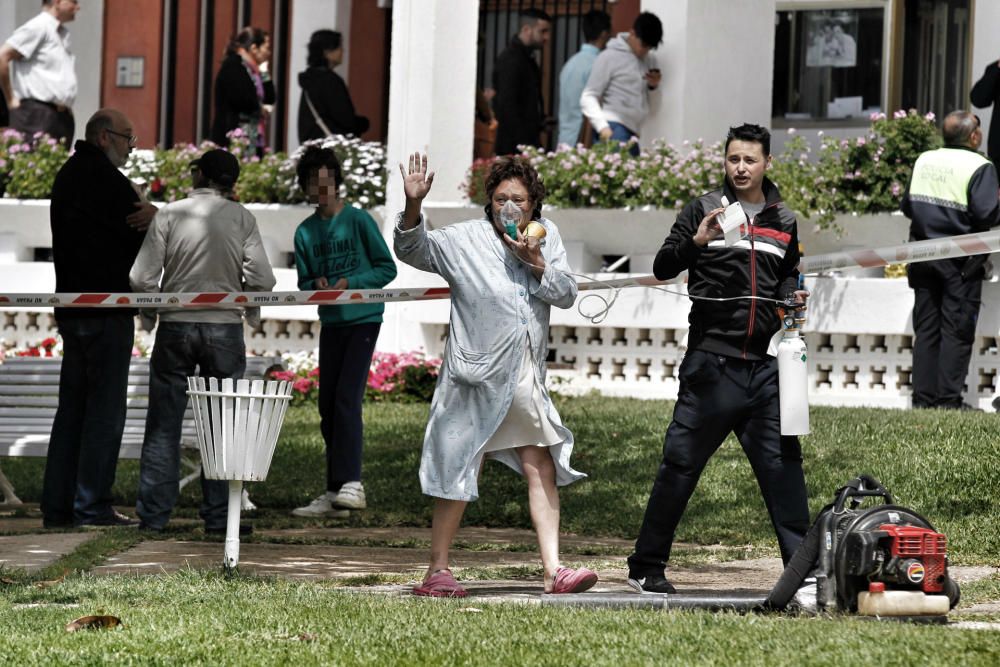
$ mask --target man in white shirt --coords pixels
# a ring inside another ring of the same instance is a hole
[[[233,155],[221,149],[212,149],[191,164],[194,189],[188,198],[164,206],[155,216],[130,273],[130,282],[135,292],[213,292],[270,291],[276,280],[264,250],[259,228],[252,214],[239,204],[224,197],[238,180],[239,164]],[[176,309],[159,309],[159,322],[151,358],[149,406],[141,457],[137,513],[141,521],[140,530],[163,531],[179,496],[181,428],[188,399],[186,377],[198,374],[204,377],[242,379],[245,370],[246,354],[241,309]],[[207,533],[225,534],[227,517],[228,488],[226,482],[202,477],[202,504],[200,513]]]
[[[30,136],[41,131],[57,139],[64,139],[68,147],[72,145],[75,125],[72,110],[78,88],[75,70],[75,57],[70,48],[69,32],[64,24],[73,21],[80,8],[78,0],[43,0],[41,13],[18,28],[0,49],[0,88],[6,98],[10,112],[10,126]]]

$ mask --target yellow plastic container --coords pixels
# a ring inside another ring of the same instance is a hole
[[[944,595],[929,595],[919,591],[900,591],[894,590],[886,591],[883,583],[875,582],[870,585],[869,591],[860,592],[858,598],[858,614],[865,616],[939,616],[946,615],[950,608],[950,602],[948,597]]]

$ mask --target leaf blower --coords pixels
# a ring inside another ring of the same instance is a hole
[[[948,574],[947,541],[924,517],[912,510],[895,504],[891,495],[879,481],[868,475],[860,475],[836,491],[834,502],[822,510],[765,602],[765,608],[780,610],[799,608],[804,611],[856,613],[869,616],[942,617],[958,604],[960,594],[958,585]],[[815,594],[815,609],[806,600],[813,585]],[[862,507],[863,501],[880,498],[881,504]]]

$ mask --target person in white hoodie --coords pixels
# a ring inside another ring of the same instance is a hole
[[[643,12],[636,19],[629,33],[621,33],[609,41],[607,47],[597,56],[580,100],[582,110],[593,128],[595,141],[614,141],[627,142],[638,135],[639,127],[649,112],[649,93],[660,85],[661,74],[652,51],[662,43],[663,30],[661,21],[653,13]],[[638,142],[633,142],[628,150],[637,157],[639,151]]]

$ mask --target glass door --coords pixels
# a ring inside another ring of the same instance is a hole
[[[968,107],[970,27],[970,0],[906,0],[904,7],[901,107],[905,109],[914,108],[923,114],[931,110],[939,119],[950,111]]]

